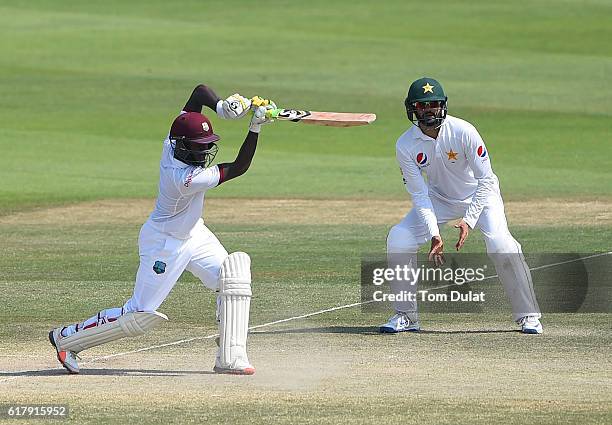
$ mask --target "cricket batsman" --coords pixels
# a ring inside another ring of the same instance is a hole
[[[541,316],[534,292],[530,271],[522,254],[521,246],[509,232],[497,176],[493,173],[488,150],[474,126],[463,120],[447,114],[447,97],[440,83],[433,78],[421,78],[411,84],[405,102],[408,118],[414,124],[397,139],[396,154],[406,188],[412,197],[413,207],[398,225],[392,226],[387,239],[387,257],[390,264],[408,263],[416,269],[416,254],[422,243],[431,242],[428,259],[438,265],[443,263],[444,244],[438,228],[448,221],[458,219],[459,239],[455,246],[458,251],[463,245],[471,230],[477,228],[483,235],[487,251],[495,266],[497,273],[511,304],[514,318],[525,334],[541,334],[543,330],[540,320]],[[392,305],[397,313],[379,328],[381,333],[392,333],[420,330],[416,301],[397,301]],[[395,281],[391,283],[391,292],[416,291],[417,282]]]
[[[236,93],[223,101],[209,86],[198,85],[193,91],[182,111],[174,120],[163,144],[160,166],[159,192],[154,210],[141,229],[139,237],[139,251],[140,261],[132,297],[121,307],[105,309],[83,322],[57,328],[49,332],[49,340],[56,350],[59,362],[71,373],[79,373],[77,353],[92,347],[125,337],[141,335],[168,319],[165,315],[157,311],[183,272],[187,270],[200,279],[205,286],[218,293],[217,304],[217,318],[219,325],[219,345],[214,368],[217,373],[251,375],[256,371],[248,360],[246,348],[251,292],[250,256],[243,252],[228,253],[216,237],[203,223],[203,205],[206,192],[245,173],[248,169],[255,153],[261,126],[272,121],[266,115],[266,110],[275,108],[274,103],[258,97],[252,101]],[[253,110],[248,133],[234,162],[210,166],[217,152],[220,136],[214,133],[210,119],[201,113],[205,105],[224,119],[240,119]]]

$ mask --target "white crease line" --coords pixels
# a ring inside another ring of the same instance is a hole
[[[312,313],[301,315],[275,321],[260,325],[253,326],[248,329],[251,330],[269,326],[286,322],[299,319],[306,318],[317,315],[329,312],[335,311],[352,307],[357,306],[368,303],[373,302],[373,300],[370,301],[353,303],[341,306],[334,307],[322,310]]]
[[[177,341],[137,349],[95,358],[82,363],[81,365],[86,365],[112,358],[123,356],[136,353],[143,352],[165,347],[178,345],[189,342],[214,338],[219,334],[212,334],[201,337],[194,337]],[[317,315],[367,304],[374,302],[373,300],[359,302],[330,308],[315,312],[274,321],[249,327],[249,330],[257,329],[291,321],[306,318]],[[612,251],[557,263],[530,268],[531,271],[547,268],[578,261],[612,254]],[[30,372],[41,372],[62,369],[61,365],[60,367],[49,368],[34,370],[10,371],[0,371],[0,373],[17,373],[24,374]],[[1,379],[0,383],[10,381],[28,375],[20,375]],[[430,289],[433,290],[440,289],[457,285],[453,284]],[[485,277],[485,279],[497,277],[497,275]]]

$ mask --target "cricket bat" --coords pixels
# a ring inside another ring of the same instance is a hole
[[[308,124],[328,126],[339,127],[348,127],[366,125],[376,121],[376,115],[371,113],[357,113],[335,112],[324,112],[288,109],[272,109],[266,112],[268,116],[275,119],[296,122],[302,122]]]
[[[325,125],[333,127],[353,127],[359,125],[364,125],[372,123],[376,118],[376,114],[360,114],[348,112],[329,112],[303,111],[295,109],[282,109],[271,109],[265,113],[270,117],[275,119],[284,121],[303,122],[304,124]]]

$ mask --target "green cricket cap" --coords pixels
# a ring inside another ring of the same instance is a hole
[[[433,78],[423,77],[413,82],[410,87],[407,96],[406,103],[411,103],[419,101],[427,101],[446,100],[447,98],[441,84]]]

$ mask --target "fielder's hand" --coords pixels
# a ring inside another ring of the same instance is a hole
[[[459,234],[459,239],[457,243],[456,244],[456,249],[458,252],[463,245],[469,234],[469,225],[462,219],[453,227],[460,229]]]
[[[261,132],[261,125],[264,125],[273,122],[273,119],[266,115],[267,107],[259,106],[254,109],[253,117],[252,117],[249,128],[249,131],[257,133]]]
[[[443,239],[439,236],[434,236],[431,240],[431,248],[428,257],[429,261],[433,261],[436,266],[440,266],[444,264],[443,243]]]
[[[228,119],[237,119],[241,118],[247,114],[250,110],[251,106],[251,102],[248,98],[244,97],[237,93],[236,93],[219,103],[221,107],[217,106],[217,113],[221,118]]]

